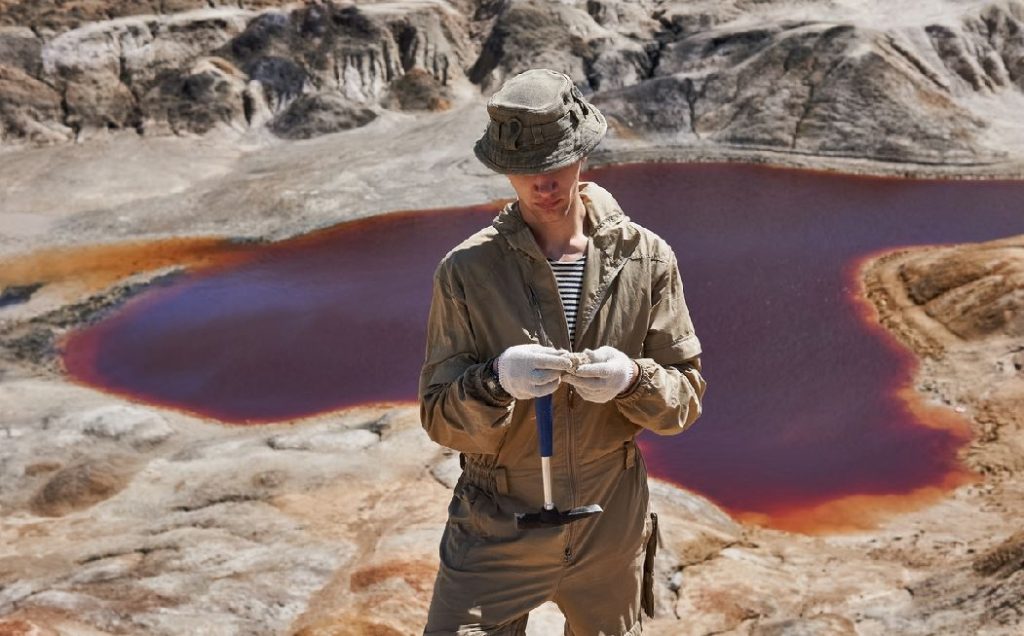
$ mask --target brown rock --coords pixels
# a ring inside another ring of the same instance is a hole
[[[389,96],[383,101],[386,107],[403,110],[424,110],[437,111],[446,110],[450,108],[452,98],[450,90],[443,86],[429,73],[425,70],[420,68],[414,68],[389,84]]]
[[[906,262],[899,268],[899,273],[913,302],[923,306],[928,315],[941,323],[954,334],[964,339],[978,339],[991,333],[1014,337],[1024,336],[1024,259],[1020,258],[1021,246],[1001,241],[964,248],[934,250]]]
[[[984,576],[998,576],[1002,578],[1006,578],[1016,573],[1024,571],[1024,531],[1020,531],[1007,539],[995,548],[989,551],[974,561],[972,565],[975,571]]]
[[[58,632],[28,620],[18,618],[6,620],[0,618],[0,636],[57,636]]]
[[[39,460],[25,466],[24,473],[27,476],[34,476],[57,470],[63,467],[63,462],[56,460]]]
[[[291,102],[285,110],[273,119],[270,125],[271,130],[280,137],[292,139],[304,139],[363,126],[376,118],[377,114],[374,110],[358,104],[354,104],[338,94],[318,94],[316,95],[303,95]]]
[[[30,76],[39,77],[42,71],[42,41],[31,29],[23,27],[0,27],[0,63],[19,68]]]
[[[128,484],[134,472],[134,462],[125,458],[114,457],[106,460],[87,461],[70,466],[59,471],[35,494],[30,503],[30,507],[34,513],[47,516],[61,516],[70,512],[87,508],[114,495]]]
[[[17,68],[0,65],[0,141],[22,139],[40,143],[48,143],[67,140],[71,137],[71,129],[62,124],[63,116],[61,97],[54,89]]]
[[[203,134],[219,125],[234,126],[240,129],[246,128],[253,112],[252,98],[245,75],[232,64],[220,58],[212,57],[200,59],[182,75],[168,74],[159,86],[146,95],[143,102],[149,117],[158,121],[166,121],[175,134],[189,132]]]

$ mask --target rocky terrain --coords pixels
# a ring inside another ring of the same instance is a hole
[[[71,384],[25,360],[5,365],[0,395],[3,436],[0,491],[0,633],[119,634],[123,633],[408,634],[416,633],[429,599],[444,511],[458,471],[457,459],[425,438],[414,405],[358,409],[290,423],[228,428],[172,411],[153,409]],[[651,634],[1016,634],[1024,620],[1024,541],[1017,519],[1022,496],[1023,390],[1024,235],[981,245],[900,250],[870,261],[864,270],[865,292],[882,324],[923,357],[916,388],[930,401],[966,412],[978,428],[973,443],[963,451],[963,461],[984,475],[983,481],[932,495],[930,506],[888,516],[879,524],[854,533],[808,536],[737,524],[702,497],[656,482],[652,493],[663,527],[658,566],[658,618],[648,625]],[[559,616],[546,607],[535,615],[531,634],[557,633]]]
[[[458,464],[419,429],[415,404],[384,405],[278,424],[238,428],[104,394],[67,381],[55,354],[61,335],[174,270],[228,258],[239,246],[293,236],[345,220],[401,209],[475,204],[509,196],[508,183],[476,162],[470,149],[485,124],[484,100],[505,76],[541,64],[568,72],[609,117],[612,129],[593,163],[634,160],[751,161],[872,174],[1024,177],[1024,1],[921,0],[897,5],[855,0],[769,2],[412,0],[358,3],[191,0],[0,0],[0,634],[413,634],[423,621],[437,560],[437,545]],[[1023,487],[1024,236],[984,244],[899,250],[863,263],[865,314],[921,357],[910,400],[968,415],[976,435],[961,460],[984,477],[968,485],[923,494],[919,510],[892,513],[854,533],[808,536],[738,524],[700,496],[657,482],[652,493],[663,522],[654,634],[1019,634],[1024,624],[1024,541],[1018,520]],[[558,611],[546,606],[531,617],[531,634],[561,633]]]
[[[712,144],[820,155],[945,164],[982,164],[1018,159],[1024,127],[1012,114],[1024,106],[1024,4],[1018,0],[972,3],[938,0],[893,9],[883,2],[687,2],[671,1],[417,0],[354,3],[196,0],[39,2],[4,0],[0,10],[0,136],[6,144],[60,143],[125,129],[144,136],[209,132],[213,127],[266,128],[285,138],[305,138],[365,125],[386,111],[444,110],[495,87],[510,74],[537,65],[567,71],[613,120],[616,135],[630,140],[642,135],[653,146]]]

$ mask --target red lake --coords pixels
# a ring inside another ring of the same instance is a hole
[[[874,314],[859,293],[858,266],[870,254],[900,246],[981,241],[1024,233],[1024,182],[913,180],[851,176],[739,164],[638,164],[594,170],[585,175],[614,194],[629,217],[666,238],[676,252],[693,321],[704,348],[702,363],[708,383],[704,414],[691,429],[675,437],[640,437],[652,474],[702,494],[741,518],[797,530],[854,528],[880,509],[895,507],[975,479],[957,462],[957,451],[969,439],[969,428],[950,409],[922,404],[910,388],[916,366],[913,356],[873,323]],[[294,419],[364,403],[415,401],[434,266],[451,247],[491,221],[499,208],[488,205],[471,208],[394,213],[347,223],[292,240],[250,248],[227,264],[198,267],[149,289],[93,325],[74,332],[62,343],[65,368],[75,380],[107,391],[231,423],[267,423]]]

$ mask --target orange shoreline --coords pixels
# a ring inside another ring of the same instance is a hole
[[[796,507],[769,514],[726,509],[734,518],[744,523],[812,535],[852,533],[870,530],[889,517],[919,509],[936,503],[946,497],[954,489],[981,481],[983,477],[967,468],[958,458],[955,468],[943,475],[939,483],[926,485],[905,493],[881,494],[851,494],[808,507]],[[849,263],[843,272],[843,280],[850,290],[846,297],[867,329],[878,336],[882,345],[892,350],[905,365],[907,383],[892,389],[893,395],[906,406],[918,425],[951,432],[959,441],[961,449],[971,441],[973,432],[970,422],[948,407],[929,403],[924,396],[913,388],[912,379],[920,370],[920,359],[881,325],[878,312],[868,298],[861,273],[871,261],[898,248],[886,248],[865,254]]]

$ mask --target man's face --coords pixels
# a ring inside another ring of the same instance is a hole
[[[572,212],[574,199],[577,195],[579,177],[584,158],[572,164],[552,171],[535,174],[512,174],[506,175],[518,195],[519,203],[524,219],[529,223],[556,223],[565,219]]]

